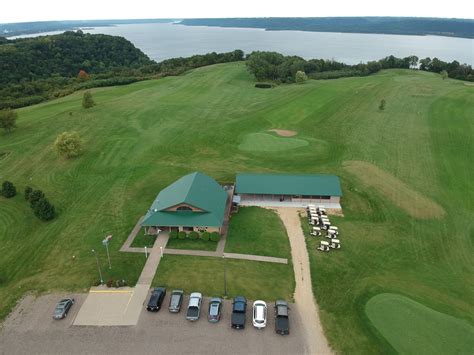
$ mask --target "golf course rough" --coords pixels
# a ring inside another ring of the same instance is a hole
[[[365,312],[373,325],[395,349],[399,354],[472,354],[474,349],[474,328],[466,321],[437,311],[402,295],[389,293],[383,293],[370,298],[365,307]]]

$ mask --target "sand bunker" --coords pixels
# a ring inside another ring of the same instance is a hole
[[[444,209],[437,203],[414,190],[405,183],[389,173],[370,163],[361,161],[347,161],[343,163],[343,167],[352,174],[359,178],[365,185],[376,188],[382,194],[396,205],[404,210],[411,216],[421,219],[439,218],[445,215]]]
[[[267,131],[274,132],[277,134],[277,135],[285,137],[291,137],[297,135],[297,132],[295,131],[287,130],[275,129],[271,129]]]

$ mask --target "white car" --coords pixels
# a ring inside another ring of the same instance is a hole
[[[262,329],[266,327],[267,319],[267,305],[264,301],[260,300],[258,300],[253,303],[253,326],[257,328],[258,329]]]

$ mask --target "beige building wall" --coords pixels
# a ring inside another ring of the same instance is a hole
[[[215,232],[219,232],[220,234],[220,228],[218,227],[195,227],[194,225],[193,230],[194,231],[199,232],[206,231],[210,233]],[[181,225],[179,228],[179,231],[184,231],[183,227]],[[189,227],[191,227],[190,225]]]

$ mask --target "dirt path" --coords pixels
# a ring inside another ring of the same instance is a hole
[[[289,237],[296,283],[295,296],[295,304],[300,314],[305,314],[302,318],[303,327],[305,330],[305,339],[307,339],[308,352],[311,354],[331,354],[332,352],[324,335],[319,316],[319,311],[313,294],[311,282],[310,271],[309,258],[302,229],[301,226],[297,208],[286,208],[282,207],[276,209],[286,228]]]

